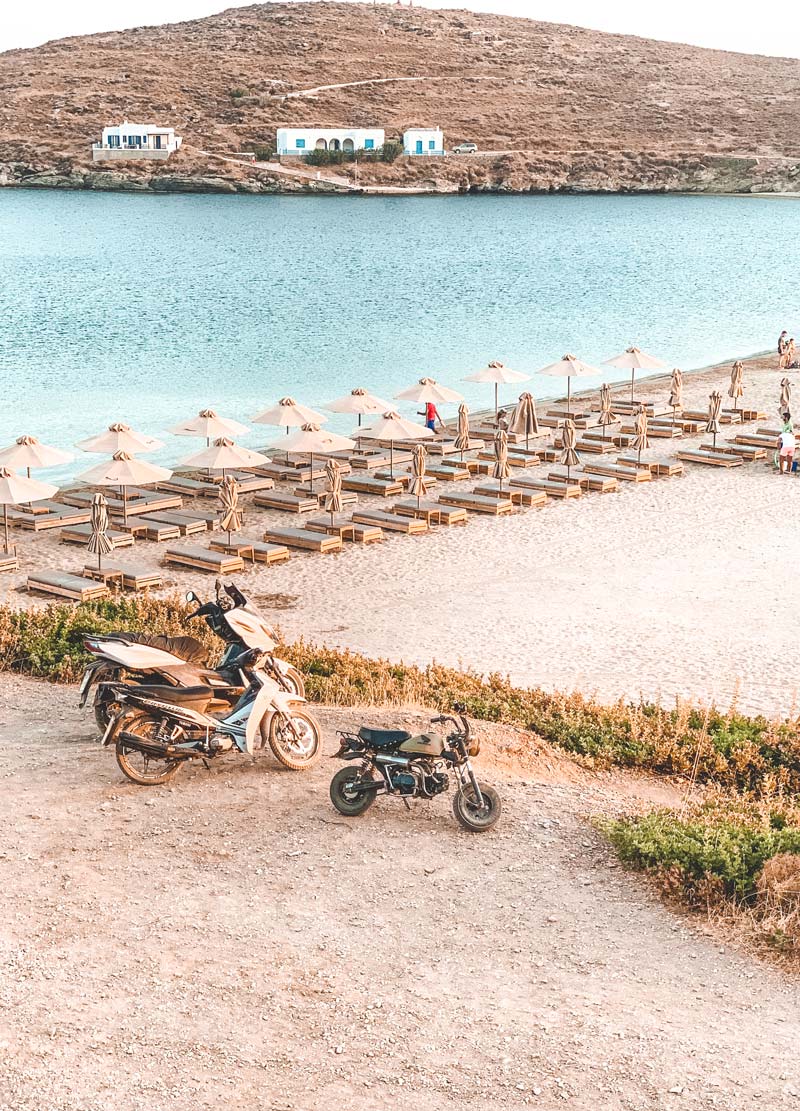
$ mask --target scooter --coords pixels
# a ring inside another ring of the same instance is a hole
[[[210,710],[218,713],[233,707],[241,696],[245,686],[241,673],[241,658],[250,647],[259,646],[271,652],[276,644],[275,633],[233,583],[223,587],[218,579],[216,586],[216,600],[202,604],[186,620],[204,618],[209,628],[227,644],[225,650],[216,668],[205,667],[206,650],[199,640],[189,636],[173,637],[124,632],[87,636],[84,640],[85,649],[97,658],[86,668],[80,687],[79,706],[84,707],[94,684],[96,689],[93,707],[98,728],[102,733],[121,707],[112,694],[121,681],[132,686],[157,681],[177,688],[198,685],[209,685],[215,694]],[[306,695],[302,674],[288,662],[275,658],[284,688],[302,698]],[[186,596],[187,602],[201,602],[191,590]]]

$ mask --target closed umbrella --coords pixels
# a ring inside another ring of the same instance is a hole
[[[7,511],[9,505],[25,504],[53,497],[58,492],[58,487],[35,479],[25,477],[17,474],[7,467],[0,467],[0,503],[4,508],[4,546],[6,554],[10,553],[9,542],[9,529]]]
[[[112,459],[98,464],[79,476],[86,484],[122,488],[123,518],[127,522],[127,503],[125,493],[126,487],[151,484],[168,479],[173,474],[170,470],[133,457],[125,452],[119,451],[113,455]]]
[[[340,464],[336,460],[330,459],[326,464],[325,470],[327,482],[324,505],[325,509],[331,516],[331,525],[333,526],[335,515],[342,512],[342,476]]]
[[[495,458],[492,471],[493,477],[499,481],[500,488],[502,491],[503,481],[510,478],[510,469],[508,459],[508,436],[505,430],[501,429],[496,432],[494,439],[494,452]]]
[[[469,411],[467,405],[462,402],[459,406],[458,410],[457,427],[456,437],[454,443],[454,448],[460,452],[461,460],[463,463],[464,452],[470,450],[471,444],[470,438],[469,417]]]
[[[425,426],[421,427],[411,421],[401,418],[395,410],[388,410],[375,424],[364,430],[374,439],[388,441],[390,445],[390,475],[393,475],[393,446],[395,441],[414,440],[432,438],[435,434]]]
[[[788,377],[784,377],[781,381],[780,406],[780,410],[782,413],[789,412],[791,408],[791,384]]]
[[[569,482],[571,467],[579,465],[580,461],[579,457],[575,448],[576,440],[576,427],[574,422],[571,418],[567,418],[562,425],[562,447],[561,464],[567,467],[567,482]]]
[[[89,553],[97,555],[98,572],[102,569],[102,556],[110,553],[113,549],[113,544],[107,533],[109,523],[107,502],[105,497],[100,493],[96,493],[92,499],[91,510],[91,527],[90,538],[87,546]]]
[[[634,346],[627,349],[622,353],[604,361],[604,365],[613,366],[620,369],[631,369],[631,403],[634,399],[634,388],[635,374],[637,370],[653,370],[664,369],[667,365],[664,361],[643,351]]]
[[[525,434],[526,451],[528,449],[530,436],[538,434],[539,427],[534,398],[529,392],[523,392],[520,396],[509,423],[509,431],[514,434]]]
[[[154,438],[137,432],[124,423],[113,423],[105,432],[75,444],[82,450],[86,452],[114,455],[119,452],[123,452],[129,456],[153,452],[164,446],[162,442]]]
[[[232,532],[241,529],[243,514],[239,502],[239,486],[234,477],[230,475],[224,475],[220,487],[219,500],[221,507],[220,528],[228,533],[228,544],[230,545]]]
[[[640,405],[635,418],[635,434],[633,442],[633,447],[638,451],[637,465],[641,463],[641,453],[650,446],[648,436],[648,417],[645,405]]]
[[[743,363],[737,360],[733,365],[731,372],[731,377],[728,392],[728,396],[734,400],[734,411],[738,411],[738,402],[743,396]]]
[[[0,450],[0,466],[4,466],[12,470],[25,468],[29,479],[31,469],[43,469],[59,465],[70,461],[73,457],[71,453],[41,443],[35,436],[23,435],[18,438],[15,443],[4,449]]]
[[[212,445],[183,460],[181,465],[210,471],[221,470],[224,476],[226,470],[241,468],[255,467],[270,462],[269,457],[241,446],[227,438],[223,437],[214,440]]]
[[[600,402],[599,423],[603,429],[603,439],[606,439],[606,431],[608,426],[616,421],[616,417],[612,409],[612,398],[610,385],[607,383],[602,383],[600,390]]]
[[[423,444],[418,444],[413,447],[412,458],[412,479],[408,491],[417,498],[417,507],[419,510],[421,497],[428,492],[430,486],[425,474],[426,469],[427,451]]]
[[[719,420],[722,404],[722,395],[720,391],[713,391],[709,396],[709,405],[707,422],[705,432],[713,435],[713,446],[716,447],[716,436],[720,430]]]
[[[310,458],[310,473],[309,488],[313,493],[313,460],[314,454],[323,454],[327,455],[333,452],[347,450],[355,447],[355,441],[347,437],[322,429],[314,423],[308,423],[292,434],[285,442],[287,453],[308,454]]]
[[[508,384],[521,382],[529,379],[530,375],[515,371],[498,361],[492,361],[484,368],[466,377],[463,381],[494,384],[494,397],[495,423],[498,418],[498,389],[500,384]]]
[[[682,371],[676,368],[672,372],[671,378],[670,393],[668,403],[673,411],[673,428],[676,421],[676,411],[683,408],[682,387],[683,382],[682,375]]]
[[[169,430],[172,435],[204,438],[208,447],[213,440],[221,438],[234,439],[241,436],[249,434],[250,430],[246,425],[232,419],[219,416],[212,408],[202,409],[196,416],[180,423]]]
[[[566,377],[568,385],[567,392],[567,415],[571,413],[571,377],[592,376],[600,376],[602,372],[571,354],[565,354],[560,360],[541,369],[538,373],[547,376]]]
[[[436,404],[449,403],[456,403],[463,400],[462,395],[451,389],[436,382],[432,377],[422,377],[417,383],[395,395],[395,399],[404,400],[420,403],[430,403]]]

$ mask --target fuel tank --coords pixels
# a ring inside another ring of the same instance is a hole
[[[440,736],[431,733],[414,736],[399,746],[399,752],[421,756],[439,757],[445,748],[445,742]]]

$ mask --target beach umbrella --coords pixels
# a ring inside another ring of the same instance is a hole
[[[743,397],[743,363],[737,360],[733,365],[731,372],[731,377],[728,392],[728,396],[734,400],[734,410],[738,412],[738,400]]]
[[[495,434],[494,441],[494,451],[495,459],[492,472],[494,478],[498,480],[502,492],[503,481],[510,478],[510,469],[508,459],[508,436],[505,430],[501,429]]]
[[[308,423],[292,434],[285,442],[287,453],[308,454],[310,458],[310,471],[309,488],[313,493],[313,460],[314,454],[328,455],[333,452],[347,450],[355,447],[355,441],[347,437],[322,429],[314,423]]]
[[[234,439],[240,436],[249,434],[250,430],[246,425],[229,418],[220,417],[213,409],[202,409],[196,416],[180,423],[169,430],[172,435],[204,438],[208,447],[214,439],[225,438]]]
[[[413,422],[400,417],[396,411],[388,410],[375,424],[364,430],[372,439],[389,441],[390,447],[390,475],[393,475],[393,446],[395,441],[414,440],[433,438],[434,432],[425,426],[421,427]]]
[[[213,441],[212,445],[193,455],[181,461],[181,465],[198,469],[205,469],[209,471],[221,470],[224,476],[225,471],[234,468],[247,468],[259,466],[270,462],[269,457],[246,448],[225,437],[221,437]]]
[[[325,468],[327,483],[325,494],[324,509],[331,514],[331,525],[333,525],[335,514],[342,512],[342,476],[340,464],[335,460],[329,458]]]
[[[426,469],[427,451],[423,444],[418,444],[413,447],[412,458],[412,479],[409,488],[409,493],[417,498],[417,507],[419,510],[421,497],[428,492],[429,484],[425,474]]]
[[[713,391],[709,396],[709,403],[708,416],[705,431],[713,435],[713,446],[716,447],[716,436],[720,430],[719,419],[721,411],[722,401],[722,395],[720,391]]]
[[[469,411],[467,405],[462,402],[458,407],[457,429],[454,444],[455,449],[460,452],[461,460],[463,463],[464,451],[470,450],[471,444],[470,438],[469,417]]]
[[[369,393],[364,388],[353,388],[350,393],[334,400],[322,407],[332,412],[357,415],[359,433],[363,416],[383,413],[391,407],[389,403],[378,397]],[[361,438],[359,434],[356,437],[356,451],[361,452],[360,442]]]
[[[632,446],[637,450],[637,465],[641,463],[641,453],[650,446],[648,435],[648,417],[645,405],[640,405],[635,418],[635,434]]]
[[[422,377],[417,383],[395,395],[395,399],[404,400],[420,403],[429,403],[438,404],[462,402],[462,395],[451,389],[436,382],[432,377]]]
[[[652,356],[633,346],[618,355],[604,361],[604,365],[613,366],[620,369],[629,369],[631,373],[631,403],[634,399],[634,390],[635,374],[637,370],[655,370],[664,369],[667,365],[664,361],[656,357]]]
[[[291,428],[299,428],[306,424],[320,425],[329,420],[325,415],[299,403],[291,397],[287,396],[280,399],[276,405],[263,411],[252,418],[254,423],[272,425],[286,428],[287,434]]]
[[[682,371],[676,368],[672,371],[668,404],[673,409],[673,428],[676,421],[676,413],[678,409],[682,409],[683,404],[682,391]]]
[[[89,485],[106,486],[120,488],[122,492],[123,518],[127,523],[127,512],[126,487],[151,484],[168,479],[173,473],[167,469],[136,458],[122,451],[113,454],[113,459],[97,464],[78,477]]]
[[[221,507],[220,528],[228,533],[228,544],[230,545],[232,532],[237,531],[241,528],[243,516],[242,510],[239,504],[239,486],[234,477],[230,475],[224,475],[220,487],[219,500]]]
[[[538,373],[545,376],[566,377],[568,385],[567,392],[567,414],[571,413],[571,381],[573,377],[592,376],[600,376],[602,372],[571,354],[565,354],[560,360],[541,369]]]
[[[612,409],[612,398],[610,385],[607,383],[602,383],[600,390],[600,400],[599,423],[603,429],[603,438],[606,439],[606,430],[608,426],[616,421],[616,417]]]
[[[791,407],[791,384],[788,376],[781,379],[781,390],[779,403],[781,413],[790,411]]]
[[[510,369],[500,362],[492,361],[484,368],[466,377],[464,381],[480,383],[494,383],[494,398],[495,420],[497,422],[498,412],[498,389],[500,384],[507,384],[516,383],[529,380],[530,376]]]
[[[113,549],[113,544],[107,533],[109,522],[107,500],[101,493],[95,493],[91,506],[91,529],[89,541],[87,546],[89,553],[97,555],[97,561],[98,570],[102,570],[102,555],[108,555]]]
[[[4,449],[0,450],[0,466],[4,466],[12,470],[25,468],[29,479],[31,469],[43,469],[59,465],[69,461],[74,457],[71,453],[41,443],[35,436],[23,435],[18,438],[15,443]]]
[[[520,396],[509,423],[509,431],[514,434],[525,434],[526,451],[528,449],[530,436],[538,434],[539,427],[534,398],[529,392],[523,392]]]
[[[7,510],[9,505],[25,504],[53,497],[58,491],[58,487],[38,480],[19,475],[7,467],[0,467],[0,502],[3,506],[4,526],[4,543],[5,553],[9,555],[9,530]]]
[[[105,432],[75,444],[82,450],[86,452],[112,455],[122,452],[129,456],[153,452],[163,447],[163,443],[156,439],[137,432],[124,423],[115,423],[110,425]]]
[[[574,421],[570,418],[567,418],[562,425],[562,447],[561,464],[567,467],[567,482],[569,483],[571,467],[579,465],[580,461],[579,457],[575,448],[576,440],[576,429]]]

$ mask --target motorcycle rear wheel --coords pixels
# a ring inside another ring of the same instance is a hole
[[[344,816],[355,817],[365,813],[374,803],[376,796],[376,791],[357,792],[352,789],[356,782],[363,782],[365,778],[363,772],[356,768],[346,766],[335,774],[330,785],[329,792],[331,801],[335,809]]]
[[[120,704],[112,699],[102,698],[99,691],[95,695],[93,707],[96,723],[101,735],[103,735],[110,721],[117,716],[120,710]]]
[[[127,746],[123,738],[119,737],[116,743],[116,757],[118,765],[126,777],[138,785],[150,786],[166,783],[174,777],[183,761],[149,756],[136,749]],[[145,740],[154,740],[158,738],[159,722],[144,711],[134,711],[122,724],[123,730]]]
[[[472,785],[468,784],[459,787],[453,798],[453,812],[458,822],[466,829],[471,832],[483,832],[492,828],[500,818],[502,807],[500,797],[494,789],[479,782],[479,786],[483,801],[483,807],[478,806]]]
[[[278,713],[274,713],[270,719],[267,738],[271,749],[277,760],[284,766],[292,770],[302,771],[307,770],[316,764],[322,756],[321,732],[317,723],[310,714],[301,710],[293,710],[288,720]]]

